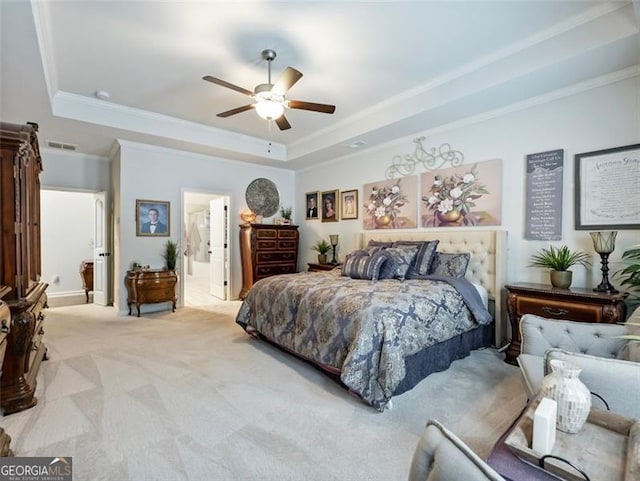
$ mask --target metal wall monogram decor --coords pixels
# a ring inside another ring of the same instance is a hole
[[[460,166],[464,160],[464,154],[451,148],[450,144],[446,143],[441,144],[438,150],[434,147],[428,150],[423,147],[422,143],[426,138],[424,136],[414,139],[416,146],[413,154],[397,155],[392,158],[392,164],[386,169],[386,178],[391,179],[397,174],[405,176],[413,174],[417,164],[422,164],[424,168],[428,171],[434,170],[442,168],[445,164],[450,163],[452,167]]]

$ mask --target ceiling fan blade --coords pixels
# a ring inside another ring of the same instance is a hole
[[[233,109],[220,113],[217,114],[218,117],[226,118],[227,117],[240,113],[250,110],[254,108],[255,108],[255,104],[249,104],[244,106]]]
[[[303,75],[302,73],[295,69],[288,66],[281,75],[277,82],[273,86],[271,91],[276,94],[280,95],[284,95]]]
[[[280,130],[286,130],[291,128],[291,126],[286,118],[283,113],[283,115],[274,120],[278,126]]]
[[[288,100],[286,104],[289,108],[294,109],[298,109],[318,112],[332,114],[335,112],[335,106],[326,104],[307,102],[295,100]]]
[[[252,97],[254,93],[248,90],[230,83],[220,79],[208,75],[203,77],[203,80],[205,80],[224,87],[234,90],[238,92]]]

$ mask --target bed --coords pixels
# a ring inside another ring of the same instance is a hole
[[[263,338],[339,377],[345,387],[376,409],[382,411],[389,406],[392,397],[410,389],[432,372],[445,370],[454,360],[467,356],[471,350],[492,345],[500,345],[503,335],[501,288],[503,284],[506,232],[497,230],[440,230],[426,232],[372,231],[359,234],[359,246],[366,247],[370,242],[419,241],[439,240],[437,251],[443,253],[471,253],[464,281],[432,276],[409,279],[361,280],[341,275],[340,271],[287,274],[263,279],[254,284],[240,308],[236,321],[250,335]],[[476,302],[480,297],[471,282],[487,293],[490,314]]]

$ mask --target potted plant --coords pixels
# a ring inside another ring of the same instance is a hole
[[[331,245],[325,240],[320,240],[316,244],[312,246],[312,249],[318,252],[318,264],[327,264],[327,254],[331,249]]]
[[[540,252],[531,257],[530,267],[541,267],[551,269],[550,276],[551,284],[555,287],[566,289],[570,287],[572,279],[572,272],[568,269],[573,266],[578,264],[585,267],[591,264],[588,254],[582,251],[576,251],[572,252],[565,244],[559,247],[550,246],[549,249],[542,248]]]
[[[615,276],[621,279],[621,286],[627,286],[628,291],[632,291],[627,301],[630,307],[634,307],[640,303],[640,244],[637,244],[628,249],[622,254],[621,261],[623,263],[627,266],[616,272]]]
[[[284,224],[289,224],[291,223],[292,209],[291,207],[285,208],[283,205],[280,210],[281,215],[284,220]]]
[[[162,256],[165,261],[167,270],[175,270],[177,261],[178,253],[178,244],[170,239],[168,239],[165,244],[165,249]]]

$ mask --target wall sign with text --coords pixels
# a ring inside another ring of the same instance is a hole
[[[560,240],[562,235],[563,175],[563,167],[564,149],[526,155],[526,194],[525,239],[536,240]]]

